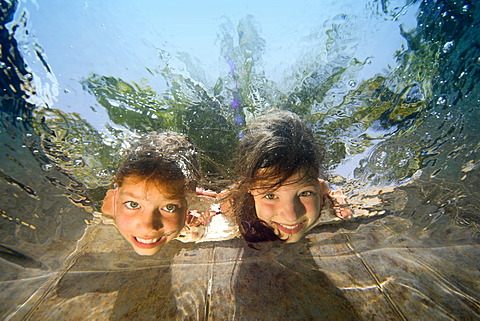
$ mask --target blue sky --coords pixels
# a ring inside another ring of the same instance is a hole
[[[58,91],[50,90],[49,96],[54,96],[53,107],[79,112],[89,119],[97,118],[87,107],[95,102],[83,92],[78,82],[93,72],[103,75],[119,77],[125,80],[139,82],[144,78],[158,93],[166,89],[162,77],[151,75],[147,70],[163,64],[158,56],[158,49],[164,49],[174,56],[179,52],[185,52],[199,61],[199,67],[205,70],[209,82],[215,81],[216,77],[226,73],[228,66],[221,56],[217,37],[222,23],[229,20],[234,26],[248,14],[253,15],[266,42],[266,48],[262,63],[267,77],[280,83],[287,72],[298,61],[308,64],[309,59],[330,60],[324,49],[325,31],[343,15],[348,17],[346,36],[352,38],[356,43],[352,45],[353,55],[362,61],[370,56],[372,63],[363,69],[359,77],[367,78],[385,69],[390,64],[394,63],[393,54],[405,42],[398,31],[401,22],[412,28],[415,24],[416,7],[408,9],[396,19],[381,13],[373,14],[379,1],[355,1],[351,0],[329,1],[308,0],[290,1],[269,0],[219,1],[174,1],[152,0],[133,1],[119,0],[71,0],[67,1],[51,0],[34,1],[26,0],[21,3],[17,15],[24,10],[28,13],[27,18],[29,35],[23,41],[37,44],[43,49],[45,57],[55,76],[53,80],[39,69],[38,59],[31,53],[24,56],[36,74],[38,86],[48,92],[57,81]],[[390,1],[391,11],[398,11],[407,1]],[[100,121],[109,121],[103,115]],[[346,32],[340,31],[338,36],[343,36]]]

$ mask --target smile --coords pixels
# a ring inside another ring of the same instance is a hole
[[[144,244],[153,244],[159,241],[162,238],[145,239],[140,238],[136,237],[134,237],[137,242]]]
[[[297,233],[303,228],[305,221],[302,222],[297,224],[289,225],[291,224],[284,224],[276,222],[272,222],[279,230],[287,234],[293,234]]]
[[[151,249],[156,248],[166,242],[167,238],[166,236],[163,236],[159,238],[153,238],[149,239],[145,238],[141,238],[134,236],[132,237],[133,241],[133,246],[134,244],[137,248],[146,249]]]

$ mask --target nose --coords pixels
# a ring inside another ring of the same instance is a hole
[[[145,211],[141,217],[141,221],[140,223],[143,228],[147,231],[156,231],[160,230],[163,226],[163,224],[160,211],[157,209],[150,209],[152,210]]]
[[[304,215],[305,213],[305,207],[297,196],[293,198],[284,201],[282,205],[282,209],[280,213],[280,216],[287,222],[293,222]]]

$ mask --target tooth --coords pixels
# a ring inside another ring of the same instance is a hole
[[[280,224],[281,226],[287,229],[293,230],[294,229],[299,226],[299,224],[292,226],[288,226],[281,224]]]
[[[158,238],[150,239],[143,239],[136,237],[135,237],[138,242],[146,244],[150,244],[154,243],[158,241]]]

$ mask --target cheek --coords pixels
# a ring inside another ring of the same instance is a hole
[[[315,198],[309,199],[303,202],[304,205],[309,216],[313,218],[317,218],[320,214],[321,204],[320,198],[316,197],[318,198]]]
[[[163,216],[162,221],[163,225],[171,229],[181,229],[185,225],[186,211],[184,212],[177,214],[179,215]]]
[[[129,229],[133,228],[135,224],[134,223],[133,219],[130,216],[126,215],[120,211],[117,211],[115,219],[115,224],[120,231],[122,232]]]
[[[255,208],[258,219],[267,220],[273,215],[275,208],[274,204],[269,204],[260,200],[255,200]]]

